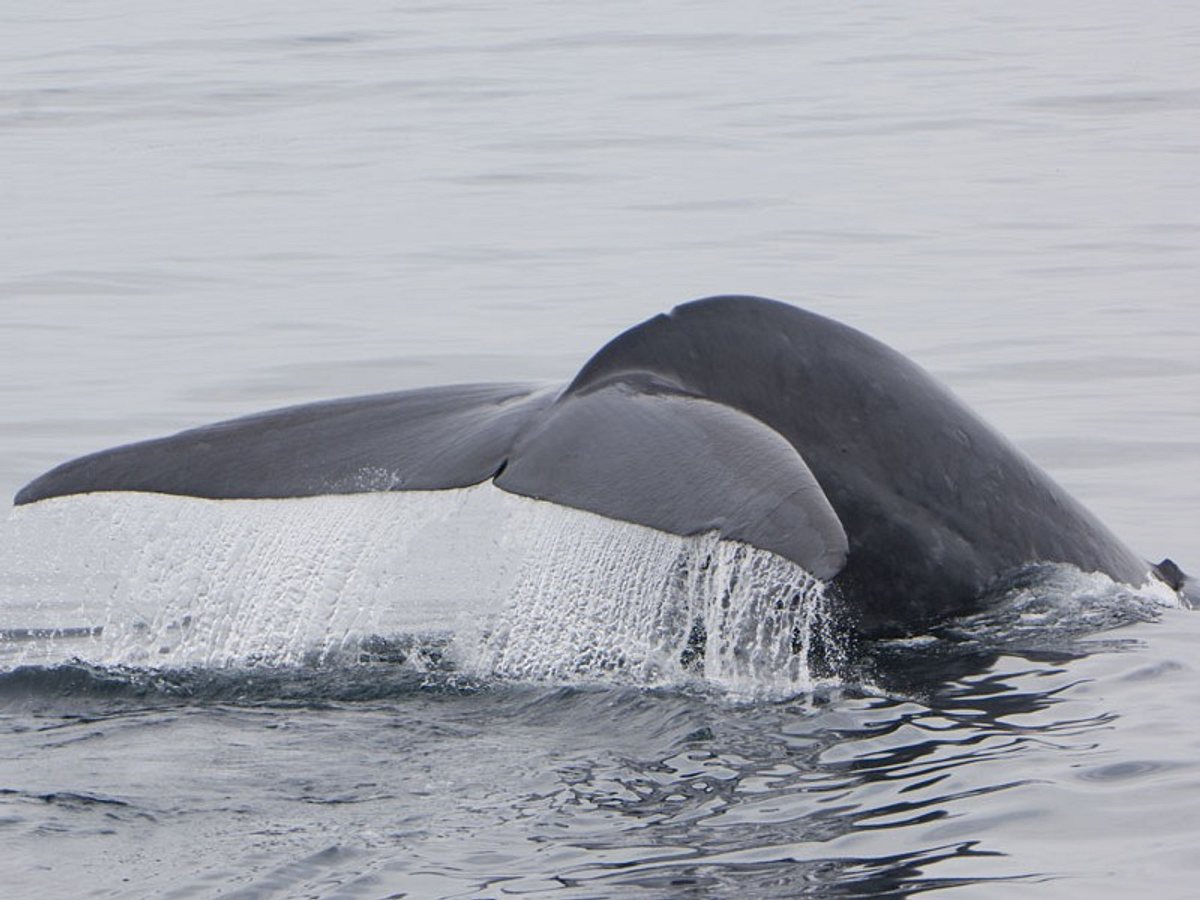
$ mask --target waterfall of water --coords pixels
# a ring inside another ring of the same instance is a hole
[[[704,535],[681,537],[498,491],[490,484],[454,491],[381,493],[279,500],[215,501],[142,494],[103,494],[64,498],[16,510],[6,524],[3,567],[25,576],[4,581],[22,585],[23,596],[4,599],[0,629],[26,637],[12,662],[50,661],[65,654],[101,664],[163,667],[328,664],[357,659],[367,642],[383,637],[437,642],[443,656],[471,674],[527,680],[617,680],[650,685],[700,679],[738,691],[797,691],[811,687],[810,652],[826,621],[823,584],[774,554]]]

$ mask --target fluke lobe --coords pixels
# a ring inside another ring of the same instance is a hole
[[[504,490],[683,535],[713,531],[787,558],[832,584],[854,626],[865,636],[910,633],[944,617],[971,610],[1001,575],[1037,562],[1066,563],[1137,586],[1153,575],[1184,592],[1187,578],[1171,563],[1150,567],[1049,477],[918,366],[879,342],[840,323],[783,303],[754,297],[722,296],[687,303],[632,328],[599,350],[566,387],[516,383],[456,385],[315,403],[271,411],[93,454],[65,463],[33,481],[17,494],[17,504],[94,491],[142,491],[210,498],[279,498],[378,491],[456,489],[491,479]]]

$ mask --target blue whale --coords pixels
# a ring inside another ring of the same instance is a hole
[[[143,491],[208,498],[280,498],[375,491],[450,490],[490,480],[507,491],[682,535],[713,531],[787,558],[830,584],[853,628],[866,637],[915,632],[940,619],[975,609],[998,578],[1033,563],[1064,563],[1137,586],[1153,575],[1181,592],[1190,590],[1186,577],[1168,559],[1154,567],[1139,557],[1032,462],[919,367],[889,347],[847,326],[787,304],[755,297],[720,296],[687,303],[621,333],[592,357],[568,385],[476,384],[428,388],[309,404],[271,411],[89,455],[56,467],[19,491],[16,504],[96,491]]]

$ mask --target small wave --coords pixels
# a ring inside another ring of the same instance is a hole
[[[102,714],[109,703],[118,709],[204,704],[258,705],[314,707],[335,703],[357,703],[393,700],[417,693],[467,694],[487,689],[487,683],[458,672],[432,672],[413,667],[384,663],[314,667],[185,668],[181,669],[98,665],[77,661],[50,666],[26,665],[0,673],[0,704],[17,707],[52,708],[61,711],[64,706],[79,705],[90,714]]]
[[[1116,582],[1101,573],[1087,573],[1066,564],[1041,564],[1021,568],[999,579],[981,602],[982,611],[950,620],[921,635],[876,642],[857,657],[854,674],[845,676],[883,694],[920,695],[935,684],[975,671],[984,671],[1002,655],[1021,657],[1032,661],[1062,663],[1099,652],[1121,652],[1137,648],[1141,642],[1121,635],[1119,629],[1138,623],[1156,621],[1164,608],[1180,606],[1176,593],[1148,575],[1146,584],[1137,588]]]
[[[944,639],[1035,649],[1060,648],[1081,637],[1135,623],[1156,620],[1162,608],[1180,606],[1178,595],[1148,574],[1144,586],[1134,587],[1119,583],[1100,573],[1086,573],[1072,566],[1059,564],[1042,564],[1022,568],[998,580],[981,603],[982,611],[973,615],[961,617],[933,632]]]

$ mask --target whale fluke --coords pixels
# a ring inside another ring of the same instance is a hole
[[[85,456],[47,472],[16,495],[17,504],[94,491],[148,491],[218,499],[294,497],[371,491],[451,489],[491,480],[505,490],[684,535],[710,531],[779,554],[832,584],[858,629],[867,635],[911,632],[948,615],[971,609],[1001,575],[1030,564],[1056,561],[1139,585],[1152,569],[1033,463],[916,364],[861,332],[793,306],[761,298],[725,296],[687,303],[623,332],[595,354],[566,387],[527,384],[459,385],[317,403],[277,410]],[[1157,577],[1186,584],[1163,564]]]

